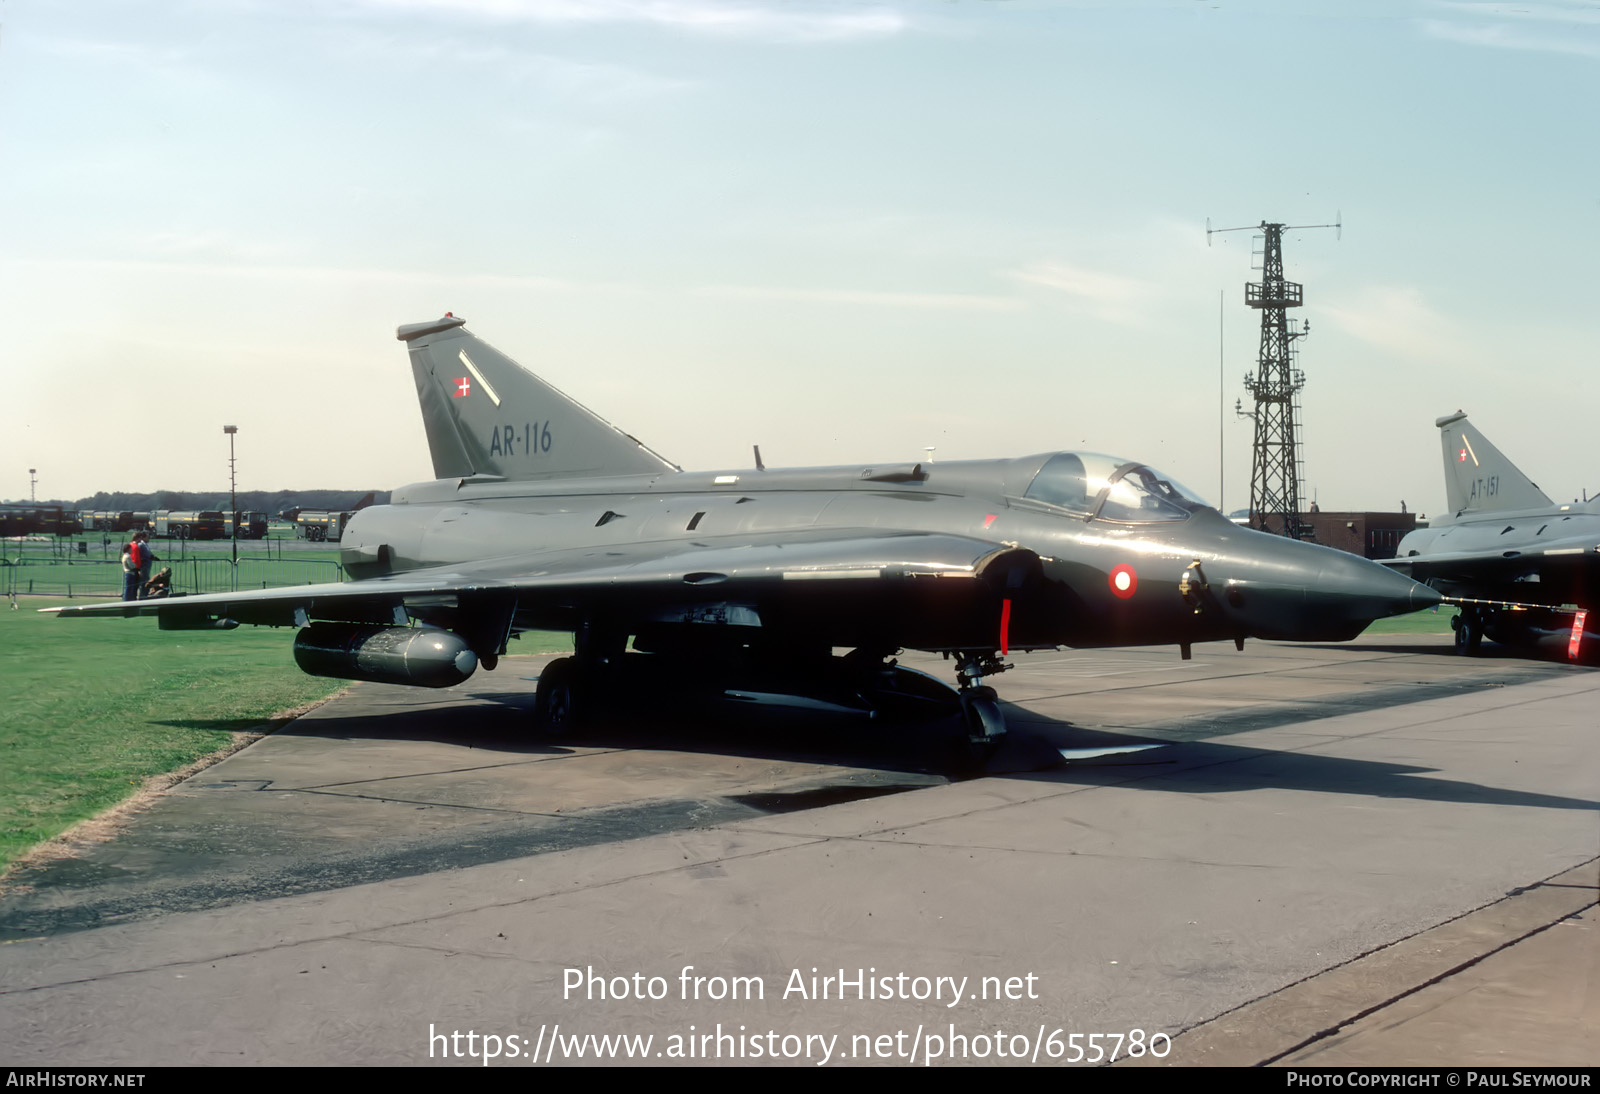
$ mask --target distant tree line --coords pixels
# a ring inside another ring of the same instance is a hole
[[[150,493],[102,492],[70,502],[55,501],[49,502],[78,510],[136,511],[177,510],[206,510],[227,511],[230,499],[227,492],[158,490]],[[290,508],[344,510],[352,508],[370,491],[352,490],[281,490],[277,491],[242,491],[237,494],[238,507],[241,512],[259,511],[274,515]],[[391,495],[388,491],[377,491],[374,504],[387,504]]]

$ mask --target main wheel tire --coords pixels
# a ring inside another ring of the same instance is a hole
[[[1456,654],[1465,655],[1475,655],[1480,650],[1483,632],[1481,622],[1469,615],[1459,615],[1451,622],[1454,629],[1454,646]]]
[[[1004,715],[1001,711],[995,691],[986,685],[962,691],[959,696],[960,714],[958,734],[953,741],[953,766],[959,771],[966,774],[982,773],[1006,732]]]
[[[536,689],[534,719],[535,728],[540,734],[553,737],[565,735],[578,728],[582,721],[583,707],[575,658],[566,657],[550,662],[540,674]]]

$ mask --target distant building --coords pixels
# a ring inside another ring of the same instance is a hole
[[[1396,557],[1398,544],[1403,536],[1417,527],[1416,515],[1408,512],[1327,512],[1315,511],[1302,515],[1302,525],[1308,530],[1311,541],[1371,559],[1387,559]]]

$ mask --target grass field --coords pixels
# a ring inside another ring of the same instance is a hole
[[[340,689],[343,682],[304,675],[292,662],[290,630],[244,628],[231,632],[160,631],[151,619],[59,619],[31,610],[66,601],[22,598],[19,611],[0,611],[0,798],[0,865],[136,792],[149,776],[170,772],[231,743],[232,734],[261,724],[275,713],[326,697]]]
[[[1456,614],[1456,608],[1449,606],[1441,606],[1437,610],[1429,609],[1410,614],[1377,621],[1363,633],[1367,635],[1400,634],[1431,634],[1452,635],[1451,620]]]
[[[346,685],[342,681],[304,675],[291,658],[293,629],[243,627],[232,631],[161,631],[153,618],[60,619],[34,610],[73,601],[21,597],[16,611],[0,610],[0,869],[31,847],[133,795],[150,776],[167,774],[233,743],[235,734],[259,726],[279,713],[327,697]],[[510,645],[513,655],[570,651],[570,634],[534,631]]]

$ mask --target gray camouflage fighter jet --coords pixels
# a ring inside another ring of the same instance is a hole
[[[1435,605],[1438,593],[1356,556],[1237,527],[1167,476],[1143,464],[1089,453],[1053,452],[1012,459],[778,470],[754,468],[687,473],[517,365],[448,316],[397,330],[409,353],[437,479],[394,490],[391,503],[355,513],[341,543],[348,582],[61,609],[63,615],[158,614],[162,628],[234,627],[241,623],[296,626],[295,659],[306,672],[342,678],[443,687],[464,681],[479,665],[492,670],[518,632],[535,628],[572,631],[576,652],[544,669],[536,690],[536,721],[552,732],[580,722],[622,673],[643,662],[663,687],[691,690],[732,681],[766,694],[851,693],[866,711],[933,705],[961,713],[963,743],[981,754],[1005,731],[990,678],[1013,652],[1072,646],[1178,644],[1233,639],[1345,640],[1378,618]],[[954,661],[955,690],[894,665],[903,648],[942,652]]]
[[[1384,565],[1425,583],[1461,605],[1454,622],[1456,647],[1462,653],[1476,652],[1484,636],[1508,645],[1529,646],[1588,660],[1600,654],[1599,637],[1587,612],[1600,586],[1600,499],[1562,504],[1555,503],[1469,423],[1464,411],[1439,418],[1449,516],[1408,534],[1397,547],[1397,557]]]

